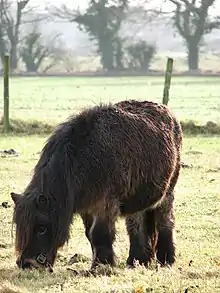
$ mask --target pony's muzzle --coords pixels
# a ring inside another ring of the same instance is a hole
[[[18,258],[16,262],[17,266],[21,269],[48,269],[49,272],[53,272],[53,268],[52,266],[47,260],[46,256],[44,254],[40,254],[35,258],[37,259],[31,258],[21,258],[23,257]]]
[[[22,269],[29,269],[33,267],[31,263],[22,259],[23,258],[18,258],[20,259],[17,259],[16,263],[19,268]]]

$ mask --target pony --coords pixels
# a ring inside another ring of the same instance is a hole
[[[30,181],[22,194],[11,192],[11,197],[14,203],[13,222],[16,226],[16,236],[15,247],[17,255],[16,263],[19,268],[48,268],[52,270],[58,250],[69,240],[71,226],[75,214],[81,215],[85,229],[85,234],[91,244],[92,256],[91,271],[100,264],[115,266],[115,257],[113,247],[116,232],[115,224],[119,216],[125,219],[130,245],[127,265],[134,267],[136,261],[147,266],[156,257],[162,265],[172,265],[175,261],[175,243],[174,190],[179,177],[181,165],[182,130],[179,122],[167,106],[147,101],[128,100],[106,105],[102,104],[89,108],[59,124],[44,145]]]

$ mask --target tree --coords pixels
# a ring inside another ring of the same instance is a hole
[[[188,55],[188,66],[189,70],[198,70],[199,64],[199,51],[204,35],[210,33],[212,30],[220,27],[220,22],[218,18],[211,19],[208,13],[210,7],[215,4],[215,0],[168,0],[176,6],[175,13],[173,20],[174,20],[174,24],[182,38],[183,38],[187,47]]]
[[[1,0],[0,5],[0,16],[1,14],[0,23],[0,32],[1,52],[1,56],[3,56],[6,49],[6,39],[5,41],[6,37],[9,43],[10,58],[10,62],[11,68],[13,70],[17,68],[18,54],[17,55],[18,47],[20,28],[25,7],[26,7],[30,0],[16,1],[16,7],[13,6],[13,2],[9,0]],[[15,16],[13,16],[13,15],[13,10],[14,8]]]
[[[32,6],[32,7],[29,6],[30,0],[0,0],[0,48],[1,60],[7,50],[10,55],[10,65],[12,70],[16,70],[19,57],[18,54],[19,48],[19,44],[22,40],[21,35],[21,26],[28,23],[33,23],[41,21],[47,19],[48,15],[44,14],[40,15],[35,13],[37,7]]]
[[[129,44],[126,48],[126,54],[127,60],[126,65],[129,69],[144,70],[148,70],[155,54],[156,50],[155,46],[152,45],[142,40],[139,41],[133,44]]]
[[[101,57],[101,61],[103,68],[107,70],[111,70],[116,68],[120,68],[122,64],[121,60],[118,59],[122,57],[122,49],[121,40],[119,36],[119,32],[123,18],[124,18],[126,9],[128,4],[128,0],[90,0],[89,5],[85,12],[75,11],[71,11],[64,5],[59,9],[55,9],[52,13],[59,17],[67,19],[72,22],[76,22],[79,26],[79,29],[87,32],[91,39],[96,41],[98,49],[97,50]]]
[[[55,35],[50,37],[45,41],[39,28],[37,24],[33,25],[31,30],[24,39],[23,45],[21,46],[20,53],[21,58],[25,65],[27,72],[37,72],[42,64],[47,60],[47,65],[44,66],[44,72],[46,72],[54,66],[61,58],[62,53],[61,46],[59,42],[59,34],[55,34]]]

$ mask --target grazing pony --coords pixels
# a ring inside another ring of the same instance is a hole
[[[182,140],[182,131],[179,123],[166,106],[151,102],[141,102],[130,100],[111,105],[101,105],[88,109],[60,124],[48,140],[42,150],[39,160],[34,169],[33,177],[22,195],[11,192],[11,196],[14,202],[14,210],[13,221],[16,225],[16,249],[18,257],[16,262],[19,268],[40,267],[52,267],[56,258],[57,250],[64,245],[69,238],[70,225],[75,214],[79,214],[82,218],[85,228],[85,233],[91,244],[93,256],[91,269],[95,268],[99,263],[114,265],[115,261],[113,247],[113,243],[115,239],[115,223],[118,216],[125,217],[130,243],[130,247],[127,264],[133,266],[135,260],[146,265],[154,258],[155,252],[161,264],[172,264],[175,260],[174,227],[174,211],[173,207],[174,189],[178,179],[181,164],[180,155]]]

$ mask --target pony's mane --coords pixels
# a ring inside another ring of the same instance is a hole
[[[74,210],[73,205],[74,197],[68,195],[72,185],[68,179],[74,167],[72,164],[73,159],[69,160],[69,156],[73,157],[77,156],[77,152],[80,148],[85,140],[94,123],[93,113],[98,111],[105,106],[100,106],[85,110],[80,114],[76,116],[70,116],[68,120],[58,125],[43,147],[38,161],[33,171],[33,175],[23,194],[21,201],[16,206],[14,214],[14,221],[17,225],[16,244],[17,251],[22,251],[26,247],[30,240],[34,226],[37,209],[36,202],[37,198],[41,195],[49,199],[51,210],[51,220],[53,227],[54,242],[62,246],[69,237],[69,227],[71,223]]]
[[[13,217],[13,223],[16,223],[16,234],[15,247],[17,252],[22,251],[26,248],[27,244],[28,244],[33,232],[34,214],[34,209],[33,202],[30,197],[26,196],[27,197],[22,197],[16,204]]]

